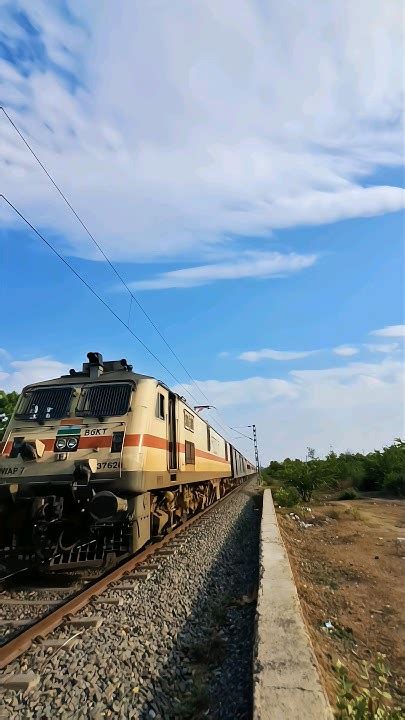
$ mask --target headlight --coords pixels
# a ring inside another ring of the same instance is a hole
[[[66,447],[66,439],[64,438],[57,438],[55,443],[55,447],[57,451],[61,451],[65,449]]]
[[[77,448],[78,442],[78,438],[74,437],[72,437],[67,439],[66,446],[68,450],[74,450]]]

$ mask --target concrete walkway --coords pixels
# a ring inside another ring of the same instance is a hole
[[[254,697],[253,720],[332,720],[333,714],[321,682],[316,659],[304,622],[288,556],[281,537],[270,489],[264,492],[260,547],[260,576],[256,620],[256,637],[254,667]]]

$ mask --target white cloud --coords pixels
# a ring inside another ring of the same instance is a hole
[[[221,418],[233,427],[255,423],[257,427],[260,453],[263,462],[286,457],[303,457],[307,446],[315,447],[319,454],[328,453],[331,444],[336,451],[370,451],[392,442],[394,438],[405,434],[404,398],[404,370],[401,362],[385,359],[378,363],[353,362],[345,366],[322,369],[293,371],[284,379],[261,377],[252,377],[244,380],[221,382],[212,380],[198,383],[213,403],[221,412]],[[250,442],[240,439],[236,443],[252,456],[252,448]],[[211,419],[215,426],[215,416]]]
[[[268,253],[246,253],[240,258],[225,262],[181,269],[164,273],[155,278],[128,283],[135,290],[145,290],[175,288],[182,288],[205,285],[217,281],[230,280],[246,278],[267,278],[284,276],[310,267],[318,260],[316,255],[281,254],[276,252]]]
[[[68,374],[69,367],[63,363],[48,357],[41,357],[28,360],[10,360],[0,368],[0,388],[7,392],[15,390],[19,391],[26,385],[59,377],[63,374]]]
[[[73,8],[81,22],[70,22],[62,4],[20,0],[19,5],[39,32],[50,59],[61,67],[64,74],[56,72],[54,64],[35,65],[30,53],[19,53],[20,68],[1,62],[3,102],[108,253],[116,260],[204,257],[206,252],[242,236],[269,238],[272,229],[329,222],[398,210],[404,203],[404,190],[388,186],[370,187],[367,179],[380,165],[400,165],[402,156],[402,45],[401,0],[356,0],[257,3],[252,0],[205,0],[199,3],[138,3],[122,0],[118,14],[114,3],[103,3],[94,13],[94,3],[84,0]],[[5,120],[0,117],[1,187],[34,223],[65,235],[65,247],[80,256],[95,257],[95,250]],[[2,27],[11,44],[32,42],[2,4]],[[0,209],[2,219],[11,225],[16,219],[4,208]],[[78,76],[81,84],[72,88],[68,73]]]
[[[242,380],[219,381],[215,380],[198,381],[198,385],[221,413],[220,418],[232,427],[256,423],[262,460],[266,462],[272,458],[303,456],[308,445],[315,447],[320,454],[326,454],[331,444],[337,451],[354,450],[371,450],[391,442],[394,437],[405,435],[404,394],[404,366],[399,360],[385,358],[378,362],[352,362],[342,367],[307,370],[293,370],[284,378],[255,376]],[[4,360],[0,372],[0,388],[7,391],[20,390],[25,385],[60,376],[68,372],[68,365],[47,356],[28,360]],[[240,439],[236,443],[251,456],[252,448],[248,441]],[[215,411],[210,414],[212,424],[220,429]],[[185,389],[179,388],[180,395]]]
[[[379,353],[387,353],[387,354],[395,352],[400,346],[398,342],[394,343],[378,344],[365,344],[365,346],[370,352]]]
[[[344,345],[333,348],[333,353],[340,356],[347,357],[352,356],[358,353],[359,352],[358,348],[351,346],[347,346]]]
[[[405,324],[401,325],[387,326],[383,328],[375,330],[369,333],[372,335],[383,337],[398,338],[405,337]]]
[[[261,349],[263,350],[251,351],[247,351],[238,356],[239,359],[251,362],[256,362],[265,359],[270,359],[280,361],[285,361],[304,358],[319,352],[320,351],[282,351],[271,349]]]

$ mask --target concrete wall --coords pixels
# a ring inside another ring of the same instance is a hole
[[[260,545],[260,580],[256,618],[256,635],[254,665],[254,697],[253,720],[331,720],[333,715],[320,679],[316,658],[306,629],[287,553],[280,534],[270,489],[264,492]]]

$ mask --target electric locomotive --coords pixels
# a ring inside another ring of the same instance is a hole
[[[107,566],[140,549],[154,537],[160,536],[217,499],[255,472],[255,467],[188,405],[184,399],[155,378],[135,373],[126,360],[104,361],[100,353],[91,352],[81,371],[70,370],[69,375],[24,387],[0,447],[0,564],[9,567],[41,567],[48,571]]]

